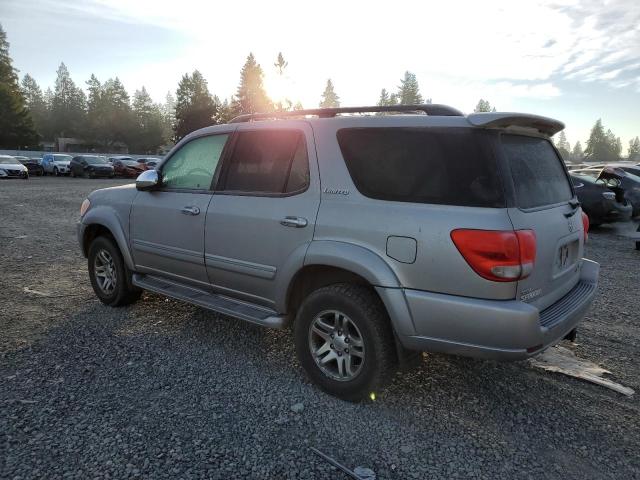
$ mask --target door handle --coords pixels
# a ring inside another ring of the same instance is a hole
[[[306,218],[290,216],[288,216],[283,219],[279,222],[284,226],[299,228],[302,228],[307,226],[308,222]]]
[[[194,206],[186,206],[181,209],[182,213],[186,215],[197,215],[200,213],[200,209],[198,207]]]

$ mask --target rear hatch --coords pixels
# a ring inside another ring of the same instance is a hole
[[[532,273],[525,279],[518,281],[516,298],[531,304],[541,310],[556,302],[570,291],[579,281],[581,260],[584,246],[584,238],[581,212],[562,161],[548,139],[543,137],[503,133],[500,137],[509,183],[506,187],[511,191],[511,205],[507,210],[515,230],[533,230],[536,238],[536,258]]]

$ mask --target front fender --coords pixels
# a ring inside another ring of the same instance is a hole
[[[126,265],[130,270],[134,270],[134,264],[128,244],[128,236],[125,232],[122,222],[116,210],[108,206],[101,205],[91,208],[85,215],[79,225],[78,236],[82,248],[84,244],[84,237],[87,228],[92,225],[100,225],[108,229],[114,237],[122,255]],[[86,255],[88,252],[82,252]]]

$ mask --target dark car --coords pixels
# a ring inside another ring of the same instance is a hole
[[[29,175],[34,176],[41,176],[44,174],[44,170],[40,162],[41,158],[32,158],[20,156],[14,157],[19,160],[27,169],[29,173]]]
[[[640,216],[640,177],[626,171],[618,167],[606,166],[602,168],[596,168],[572,169],[570,174],[587,175],[597,180],[600,179],[606,180],[614,178],[620,180],[621,186],[625,193],[625,199],[631,203],[633,210],[632,217]]]
[[[112,157],[112,164],[116,175],[118,176],[134,178],[138,176],[142,172],[148,169],[145,164],[137,162],[137,161],[130,157],[128,158],[124,158]]]
[[[619,165],[618,167],[626,172],[636,176],[640,176],[640,166],[638,165]]]
[[[159,158],[153,157],[145,157],[136,159],[139,163],[143,163],[147,168],[148,169],[152,169],[156,167],[160,162],[161,161]]]
[[[114,169],[106,160],[105,157],[90,155],[81,155],[72,158],[69,166],[71,177],[88,177],[90,178],[103,177],[113,178],[115,174]]]
[[[620,180],[614,179],[606,180],[602,179],[598,180],[588,175],[577,174],[571,173],[571,177],[577,197],[582,204],[582,208],[589,218],[590,225],[594,227],[604,223],[609,223],[630,220],[632,213],[632,205],[626,199],[624,195],[624,190],[620,184]]]

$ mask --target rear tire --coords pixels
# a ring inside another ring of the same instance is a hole
[[[60,174],[57,168],[54,167],[53,172],[54,176],[60,176]]]
[[[304,301],[299,309],[294,326],[294,334],[297,357],[310,379],[323,390],[342,399],[353,402],[365,400],[375,394],[391,379],[397,368],[397,357],[395,349],[394,337],[389,318],[381,301],[369,287],[351,284],[335,284],[314,291]]]
[[[112,239],[101,235],[91,242],[88,255],[88,265],[90,280],[94,291],[99,300],[106,305],[116,307],[131,304],[140,298],[142,290],[133,286],[131,278],[132,274],[124,263],[120,250]]]

